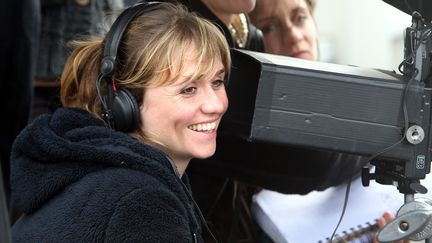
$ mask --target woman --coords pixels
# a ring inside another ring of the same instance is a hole
[[[257,186],[280,191],[304,194],[312,190],[324,189],[332,185],[343,181],[352,174],[351,164],[341,167],[336,165],[328,166],[323,166],[327,161],[333,162],[335,153],[316,152],[305,154],[305,150],[262,143],[250,143],[241,138],[222,132],[218,142],[218,150],[212,158],[202,161],[192,162],[188,170],[191,177],[192,188],[211,228],[223,242],[257,242],[260,237],[261,233],[251,214],[250,208],[252,197],[257,190]],[[181,0],[192,11],[196,11],[202,16],[215,22],[226,38],[231,47],[264,52],[262,33],[249,23],[248,18],[243,18],[243,25],[239,14],[251,12],[255,5],[255,0],[237,0],[233,1],[223,0]],[[280,164],[280,160],[296,161],[289,167]],[[307,164],[302,162],[315,161],[314,171]],[[265,166],[262,161],[266,161]]]
[[[252,23],[263,32],[266,52],[278,55],[282,55],[314,61],[318,61],[318,36],[316,23],[313,14],[316,4],[316,0],[257,0],[255,9],[249,14]],[[335,168],[334,172],[329,173],[326,177],[333,178],[347,178],[343,171],[351,171],[360,170],[361,166],[367,163],[366,159],[359,156],[340,154],[333,160],[322,160],[328,163],[327,168]],[[388,212],[384,212],[383,216],[377,220],[378,227],[382,228],[387,222],[391,221],[394,217],[393,213]],[[318,189],[322,190],[332,185],[326,183],[322,183],[320,188],[303,182],[296,186],[307,188],[307,192]],[[347,170],[339,170],[342,164],[352,165],[352,168]],[[295,191],[284,191],[284,193],[299,193]],[[256,197],[261,197],[263,194],[257,194]],[[377,242],[375,236],[372,242]]]
[[[266,52],[274,54],[282,55],[311,60],[318,60],[317,30],[316,25],[313,15],[313,11],[315,7],[315,0],[307,0],[257,0],[256,7],[250,14],[251,21],[263,32],[264,36]]]
[[[185,169],[192,158],[206,158],[214,154],[216,143],[216,130],[228,104],[223,81],[230,69],[230,59],[228,46],[224,37],[213,24],[188,12],[184,8],[168,3],[157,3],[133,17],[127,24],[119,45],[114,57],[118,59],[112,69],[107,65],[104,44],[111,50],[112,38],[118,37],[117,21],[110,30],[109,37],[79,43],[66,64],[61,80],[61,100],[64,105],[53,114],[40,116],[22,132],[14,143],[12,177],[13,197],[19,207],[26,214],[13,227],[12,235],[15,242],[203,242],[202,217],[191,196]],[[124,117],[119,115],[118,104],[128,93],[138,125],[125,128],[119,125]],[[128,8],[119,18],[126,15],[132,12]],[[142,3],[130,9],[144,8]],[[113,131],[109,126],[128,132]],[[98,85],[104,76],[108,81]]]
[[[240,181],[236,180],[236,176],[231,176],[234,170],[223,161],[213,159],[213,157],[205,160],[192,160],[187,170],[194,195],[199,206],[202,210],[211,230],[221,242],[255,242],[256,238],[256,226],[249,212],[249,203],[255,190]],[[211,21],[224,35],[230,47],[258,51],[264,51],[262,33],[249,22],[246,13],[250,12],[255,6],[255,0],[178,0],[191,11]],[[219,134],[218,144],[218,148],[223,147],[222,151],[227,151],[226,148],[234,149],[238,146],[237,142],[228,142],[224,134]],[[237,161],[228,161],[229,165],[237,166]],[[241,164],[238,171],[243,171]],[[240,203],[240,201],[249,201],[246,203]]]

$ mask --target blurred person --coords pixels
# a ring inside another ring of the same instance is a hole
[[[225,36],[228,42],[230,47],[258,51],[264,51],[262,33],[250,23],[247,14],[249,12],[255,7],[255,0],[179,0],[179,2],[187,6],[190,11],[198,13],[201,16],[212,21],[222,32]]]
[[[314,61],[318,60],[318,38],[316,22],[313,16],[313,12],[316,4],[315,0],[257,0],[256,7],[249,15],[253,24],[257,26],[264,34],[265,46],[265,52],[273,54],[282,55]]]
[[[31,110],[30,117],[32,119],[41,114],[48,113],[52,113],[57,107],[61,106],[59,99],[59,94],[60,78],[65,62],[71,51],[68,47],[68,42],[74,40],[87,38],[89,36],[101,35],[107,30],[105,24],[109,25],[112,21],[112,18],[107,17],[107,13],[111,13],[123,9],[123,0],[36,0],[40,2],[41,23],[40,26],[41,31],[40,38],[40,47],[37,56],[36,67],[33,84],[34,90],[34,97]]]
[[[12,194],[18,206],[25,214],[13,226],[12,237],[15,242],[203,242],[203,227],[205,223],[192,197],[185,169],[192,158],[204,159],[212,155],[216,148],[216,131],[228,104],[224,83],[231,65],[229,48],[225,38],[213,24],[188,12],[184,7],[167,3],[143,3],[125,10],[115,23],[106,37],[78,42],[66,64],[61,79],[61,101],[63,105],[52,114],[41,115],[25,128],[15,141],[12,157]]]
[[[265,52],[278,55],[283,55],[313,61],[318,61],[318,39],[317,26],[313,14],[316,4],[316,0],[257,0],[255,9],[248,14],[252,23],[264,33]],[[378,221],[378,227],[381,228],[395,217],[392,212],[384,212],[383,216]],[[327,160],[330,168],[333,160]],[[293,193],[289,191],[283,191],[286,193]],[[259,197],[262,195],[258,194],[255,196]],[[347,163],[352,162],[346,159]],[[354,167],[360,169],[360,167],[356,166]],[[357,159],[361,159],[358,155]]]

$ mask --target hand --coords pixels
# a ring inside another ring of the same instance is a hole
[[[384,226],[395,218],[395,215],[393,213],[389,212],[385,212],[382,217],[378,219],[377,224],[379,229],[383,228]],[[395,243],[408,243],[411,241],[407,240],[402,240],[398,241],[393,242]],[[379,243],[379,242],[376,238],[376,234],[373,241],[373,243]]]

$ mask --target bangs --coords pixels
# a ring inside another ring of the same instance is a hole
[[[166,33],[166,44],[160,47],[159,62],[160,68],[155,72],[153,81],[148,84],[152,87],[155,87],[164,85],[168,85],[183,77],[184,71],[192,61],[197,66],[190,76],[188,76],[186,82],[190,82],[194,80],[205,79],[210,77],[218,62],[221,62],[227,75],[230,70],[231,62],[229,48],[224,37],[218,28],[211,23],[202,19],[198,20],[188,26],[181,22],[176,24],[183,26],[182,31],[177,33],[171,32]],[[173,29],[178,29],[180,26],[173,26]]]

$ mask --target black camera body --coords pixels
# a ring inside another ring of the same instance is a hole
[[[418,183],[430,172],[431,150],[431,116],[432,86],[430,81],[432,52],[432,25],[426,22],[419,12],[414,12],[412,25],[405,30],[405,42],[404,59],[399,68],[401,74],[391,71],[371,69],[310,61],[275,55],[241,50],[233,50],[233,67],[230,84],[226,89],[231,103],[220,128],[223,133],[239,137],[251,143],[256,142],[341,152],[365,156],[375,167],[375,173],[370,173],[367,169],[363,173],[363,184],[368,185],[369,180],[373,179],[382,184],[396,184],[400,192],[405,194],[424,193],[428,190]]]

